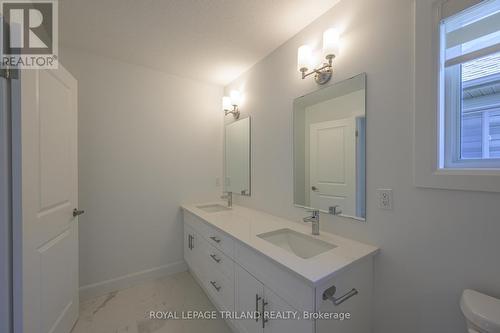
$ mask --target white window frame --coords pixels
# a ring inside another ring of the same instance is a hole
[[[461,190],[500,192],[500,168],[477,168],[468,163],[464,163],[460,168],[446,168],[445,163],[452,162],[452,155],[443,156],[446,137],[443,130],[445,125],[450,129],[459,129],[459,127],[446,125],[444,120],[453,121],[441,111],[445,103],[443,96],[444,85],[441,79],[440,52],[441,29],[440,24],[445,2],[447,11],[452,10],[456,13],[481,1],[479,0],[413,0],[412,63],[413,155],[413,172],[415,185],[419,187]]]

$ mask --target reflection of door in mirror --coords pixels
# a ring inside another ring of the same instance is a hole
[[[333,205],[341,208],[344,214],[348,214],[352,216],[364,216],[364,203],[359,201],[364,201],[364,196],[356,194],[364,192],[358,190],[364,183],[363,161],[364,157],[364,140],[359,140],[360,134],[364,134],[364,118],[360,116],[311,124],[309,129],[310,137],[310,164],[309,171],[310,187],[310,206],[326,210]]]
[[[250,195],[250,118],[246,118],[229,124],[225,126],[225,172],[224,191],[245,195]]]
[[[364,219],[366,215],[365,208],[365,104],[365,75],[360,75],[353,78],[298,98],[294,101],[294,204],[303,207],[317,209],[328,212],[330,207],[337,206],[337,213],[340,209],[342,215],[359,219]]]
[[[326,208],[337,205],[345,211],[354,212],[356,196],[355,194],[356,182],[355,172],[356,168],[355,149],[355,119],[353,117],[344,119],[310,124],[310,181],[311,187],[310,196],[310,202],[312,207]]]

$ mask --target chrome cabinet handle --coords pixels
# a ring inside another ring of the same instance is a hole
[[[358,290],[354,288],[345,294],[339,297],[335,297],[336,288],[337,287],[333,286],[324,291],[323,296],[322,295],[323,300],[330,300],[336,306],[337,306],[348,300],[350,298],[358,294],[359,294]]]
[[[217,243],[219,243],[222,241],[220,239],[215,236],[211,236],[210,239],[211,239]]]
[[[262,299],[262,328],[265,328],[265,325],[268,321],[269,320],[265,318],[265,306],[268,305],[268,302],[265,301],[263,297]]]
[[[73,217],[76,217],[81,215],[85,213],[85,211],[83,210],[79,210],[76,208],[74,208],[72,213]]]
[[[189,240],[189,249],[193,250],[194,248],[194,235],[193,237],[190,233],[188,238]]]
[[[215,262],[220,263],[221,261],[221,259],[217,258],[218,257],[214,254],[211,254],[210,256]]]
[[[218,286],[216,282],[214,281],[210,281],[210,284],[215,288],[217,292],[219,292],[221,288],[221,286]]]
[[[188,236],[188,248],[191,250],[195,249],[194,248],[194,235],[193,237],[190,233]]]
[[[255,313],[258,313],[258,303],[261,298],[258,294],[256,294],[255,301]],[[258,322],[259,318],[260,317],[256,316],[256,322]]]

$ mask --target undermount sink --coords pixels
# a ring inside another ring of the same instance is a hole
[[[206,212],[218,212],[231,210],[232,209],[219,204],[210,204],[208,205],[204,205],[198,206],[196,207]]]
[[[328,251],[337,247],[337,246],[326,242],[292,230],[290,229],[280,229],[278,230],[257,235],[258,237],[267,241],[275,245],[304,259],[308,259]]]

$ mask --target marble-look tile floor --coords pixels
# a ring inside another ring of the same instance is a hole
[[[81,303],[80,308],[80,316],[71,333],[198,333],[230,333],[232,332],[222,319],[213,320],[167,320],[149,319],[149,311],[175,311],[179,313],[183,311],[215,311],[216,309],[189,272],[184,272],[169,276],[95,298]]]

